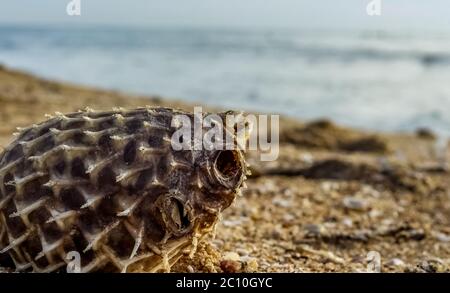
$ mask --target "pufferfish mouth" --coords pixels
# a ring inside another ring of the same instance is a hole
[[[238,150],[222,150],[224,151],[219,151],[216,155],[212,165],[212,179],[216,181],[223,187],[230,190],[233,190],[239,187],[242,183],[244,179],[245,170],[245,166],[242,153]]]

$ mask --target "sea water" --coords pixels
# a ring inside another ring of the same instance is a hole
[[[302,119],[329,118],[345,125],[383,131],[413,131],[419,127],[427,127],[442,135],[450,136],[450,33],[371,31],[241,30],[177,28],[133,28],[95,27],[65,28],[56,26],[38,27],[0,26],[0,63],[48,78],[135,93],[153,95],[230,108],[282,113]]]

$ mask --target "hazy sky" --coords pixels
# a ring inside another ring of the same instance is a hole
[[[367,17],[365,7],[372,0],[190,0],[81,0],[83,14],[79,17],[69,17],[66,13],[66,5],[71,1],[67,0],[0,0],[0,23],[30,23],[35,24],[60,23],[103,24],[153,26],[181,26],[226,27],[272,28],[280,27],[293,28],[353,28],[357,27],[394,29],[401,28],[426,28],[450,30],[450,0],[382,0],[382,17]]]

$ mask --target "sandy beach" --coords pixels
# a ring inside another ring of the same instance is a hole
[[[216,237],[201,244],[197,255],[192,259],[186,256],[172,270],[186,272],[366,272],[373,252],[379,255],[383,272],[450,272],[450,144],[436,137],[431,130],[422,129],[414,133],[385,134],[346,128],[327,120],[300,122],[283,116],[280,121],[280,158],[273,162],[259,162],[257,153],[248,153],[248,159],[253,173],[243,194],[223,215],[223,219],[217,228]],[[12,140],[16,127],[22,127],[45,120],[45,113],[69,112],[88,107],[98,110],[105,110],[113,107],[168,106],[192,111],[193,105],[159,97],[134,96],[122,93],[50,81],[0,66],[0,151]]]

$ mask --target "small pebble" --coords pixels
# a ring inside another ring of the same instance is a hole
[[[304,163],[308,164],[312,164],[314,163],[314,159],[312,155],[309,153],[305,153],[301,155],[301,159]]]
[[[309,224],[305,225],[305,230],[309,233],[316,235],[319,235],[324,234],[326,229],[321,225],[317,224]]]
[[[227,260],[240,262],[240,257],[238,253],[234,252],[227,252],[223,257],[224,260]]]
[[[342,221],[343,222],[341,223],[347,227],[351,227],[353,226],[353,222],[352,219],[348,218],[344,218]]]
[[[236,251],[240,256],[248,256],[249,254],[250,253],[246,250],[242,248],[237,248]]]
[[[337,188],[337,184],[333,182],[322,182],[320,186],[323,191],[325,192],[329,192],[336,189]]]
[[[369,195],[375,198],[379,198],[380,196],[380,192],[376,190],[372,187],[369,185],[364,185],[362,188],[362,193],[365,194]]]
[[[222,223],[224,226],[229,227],[233,227],[242,225],[243,222],[242,217],[241,219],[233,220],[223,220]]]
[[[287,215],[283,215],[283,220],[285,223],[289,223],[294,221],[295,220],[295,216],[291,214],[285,214]]]
[[[287,197],[291,197],[295,194],[294,193],[291,189],[286,189],[283,191],[283,195]]]
[[[272,202],[275,206],[284,207],[282,208],[287,208],[291,206],[292,206],[292,201],[285,200],[277,198],[276,198],[272,200]]]
[[[242,267],[242,265],[240,262],[231,260],[224,260],[220,262],[220,268],[226,273],[234,273],[239,272]]]
[[[388,266],[394,266],[398,267],[401,266],[405,266],[405,264],[401,259],[397,258],[394,258],[390,260],[385,264]]]
[[[253,258],[249,260],[246,263],[246,271],[249,272],[255,272],[257,271],[259,266],[258,267],[258,263],[255,258]]]
[[[383,215],[382,211],[375,209],[373,211],[372,209],[369,213],[369,217],[373,219],[377,218]]]
[[[194,273],[194,268],[190,265],[187,266],[187,271],[190,273]]]
[[[221,262],[220,263],[220,268],[226,273],[234,273],[240,271],[242,267],[241,259],[238,253],[234,252],[227,252],[223,257]]]
[[[450,242],[450,236],[443,233],[437,232],[436,231],[435,235],[434,235],[437,240],[441,242]]]
[[[274,229],[270,234],[270,237],[274,239],[278,239],[276,240],[282,239],[283,236],[278,229]]]
[[[437,137],[435,133],[430,129],[429,128],[421,127],[416,130],[416,134],[419,138],[426,139],[435,140]]]
[[[368,208],[368,204],[367,200],[357,198],[348,196],[343,199],[343,205],[347,208],[352,210],[356,210],[361,211],[365,210]]]
[[[441,259],[437,258],[432,258],[434,259],[426,260],[423,261],[417,266],[421,269],[426,272],[431,273],[438,273],[445,272],[446,268],[443,261]]]

